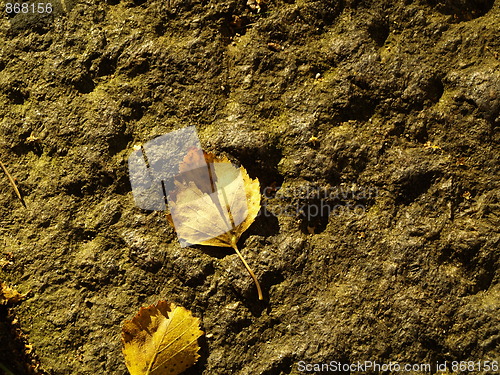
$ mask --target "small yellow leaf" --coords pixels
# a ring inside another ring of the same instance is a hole
[[[232,247],[241,259],[254,281],[258,291],[259,299],[263,299],[259,283],[255,275],[241,255],[237,247],[237,241],[243,233],[254,221],[260,209],[260,185],[258,179],[251,179],[243,167],[236,167],[225,157],[218,157],[194,148],[186,156],[180,167],[180,175],[174,180],[175,188],[169,195],[168,199],[170,210],[169,221],[175,228],[177,235],[182,246],[188,246],[194,244],[225,247]]]
[[[0,305],[5,305],[19,302],[22,299],[26,296],[25,294],[21,294],[16,291],[16,290],[11,288],[5,284],[1,282],[0,283]]]
[[[123,351],[127,367],[131,375],[177,375],[193,365],[199,357],[197,340],[203,333],[199,327],[200,322],[198,318],[193,317],[189,311],[182,307],[164,301],[160,301],[155,305],[140,309],[137,315],[131,321],[125,321],[122,330]]]
[[[252,224],[260,209],[260,188],[258,179],[252,180],[243,167],[237,168],[226,157],[215,159],[214,163],[205,163],[205,169],[190,170],[189,178],[175,181],[176,189],[171,193],[169,202],[171,214],[177,234],[180,240],[188,244],[198,244],[211,246],[232,247],[246,229]],[[207,187],[207,182],[213,182],[214,186],[210,194]],[[207,178],[199,177],[208,170]]]
[[[14,264],[12,262],[4,259],[0,259],[0,268],[2,268],[8,265]]]

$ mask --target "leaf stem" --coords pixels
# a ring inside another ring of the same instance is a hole
[[[26,205],[22,196],[18,188],[14,179],[10,174],[3,163],[0,160],[0,166],[1,168],[7,176],[11,185],[13,188],[17,196],[25,208],[26,208]]]
[[[233,248],[245,266],[251,277],[252,277],[255,284],[257,288],[259,300],[263,300],[263,296],[260,284],[256,276],[243,257],[238,249],[237,245],[236,244],[236,240],[234,236],[231,242],[231,244]]]

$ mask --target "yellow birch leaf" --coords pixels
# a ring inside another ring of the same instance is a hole
[[[2,268],[8,265],[11,265],[12,263],[13,262],[4,259],[0,259],[0,268]]]
[[[225,157],[217,157],[209,153],[204,153],[205,160],[200,161],[194,155],[201,155],[193,152],[188,154],[181,164],[179,177],[175,181],[175,190],[170,193],[168,202],[170,210],[169,222],[174,226],[181,245],[186,246],[194,244],[225,247],[231,247],[235,250],[253,279],[257,288],[259,299],[263,299],[262,293],[259,282],[237,248],[237,242],[245,230],[252,224],[260,209],[260,187],[258,179],[251,179],[243,167],[236,167]]]
[[[199,348],[197,340],[203,333],[199,327],[200,322],[198,318],[193,317],[190,312],[184,308],[165,301],[160,301],[155,305],[141,308],[136,316],[131,320],[125,321],[122,330],[123,352],[127,367],[131,375],[178,375],[194,364],[199,357],[198,352]]]
[[[4,283],[0,282],[0,305],[4,305],[16,303],[18,302],[25,297],[26,297],[26,294],[21,294],[16,291],[16,290],[11,288]]]

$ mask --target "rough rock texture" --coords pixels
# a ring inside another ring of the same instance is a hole
[[[183,305],[203,320],[202,359],[188,374],[299,374],[301,360],[307,363],[372,361],[410,363],[499,360],[500,334],[499,210],[500,40],[500,0],[393,1],[271,0],[261,2],[241,0],[83,0],[54,1],[52,14],[2,14],[0,18],[0,157],[24,193],[27,209],[23,208],[4,175],[0,180],[0,259],[9,256],[13,263],[0,270],[0,278],[21,292],[31,291],[26,300],[12,309],[47,374],[126,374],[120,343],[121,322],[132,317],[140,307],[164,299]],[[127,160],[135,145],[188,125],[196,125],[204,148],[236,160],[262,182],[264,209],[240,242],[242,252],[258,276],[265,291],[265,301],[259,303],[253,283],[235,254],[225,249],[202,247],[180,248],[163,212],[147,212],[135,206],[128,177]],[[0,346],[0,362],[7,366],[11,354]]]

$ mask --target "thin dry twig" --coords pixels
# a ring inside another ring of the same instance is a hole
[[[14,179],[10,174],[3,163],[0,160],[0,166],[7,176],[11,185],[13,188],[17,196],[25,208],[27,207],[21,194],[18,188]]]

